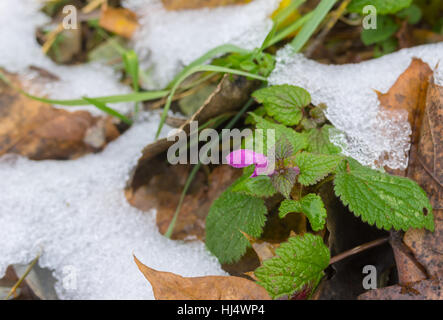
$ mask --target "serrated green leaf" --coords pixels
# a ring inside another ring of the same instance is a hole
[[[213,202],[206,220],[206,247],[219,259],[220,263],[231,263],[239,260],[245,252],[250,243],[240,231],[242,231],[253,237],[257,238],[261,235],[266,219],[267,210],[263,200],[259,198],[234,192],[227,190],[217,199]]]
[[[273,148],[274,148],[276,142],[280,140],[283,137],[287,139],[291,143],[293,147],[293,154],[307,147],[307,139],[306,135],[301,134],[292,129],[280,124],[274,123],[264,119],[261,117],[253,113],[250,113],[253,119],[256,123],[256,129],[263,129],[263,139],[256,135],[255,140],[256,144],[263,144],[263,153],[267,155],[267,152]],[[274,130],[274,134],[275,140],[271,144],[267,135],[267,130],[269,129]]]
[[[263,104],[268,115],[272,116],[276,120],[286,125],[297,125],[300,121],[302,117],[302,108],[310,104],[311,98],[309,93],[304,89],[300,87],[285,84],[283,85],[277,85],[265,88],[255,91],[252,95],[258,102]]]
[[[297,181],[303,185],[311,185],[316,183],[322,179],[335,170],[338,165],[345,157],[338,155],[333,155],[317,154],[306,152],[298,153],[295,159],[295,164],[300,168],[300,174]]]
[[[275,146],[275,152],[274,152],[276,160],[283,160],[288,158],[292,155],[294,151],[293,146],[288,140],[285,136],[282,136],[277,142]]]
[[[318,129],[311,129],[306,131],[307,138],[308,144],[306,148],[306,151],[314,153],[323,154],[338,154],[341,152],[341,148],[337,146],[330,142],[329,135],[329,130],[335,128],[330,125],[325,125]]]
[[[316,231],[323,229],[326,221],[326,211],[321,197],[315,194],[308,194],[298,201],[294,200],[284,200],[281,204],[279,208],[279,214],[280,218],[284,218],[288,213],[300,212],[306,215],[310,223],[313,230]]]
[[[295,183],[298,172],[299,171],[292,168],[284,168],[286,169],[281,169],[276,171],[271,177],[271,180],[272,184],[276,190],[282,194],[285,198],[289,198],[290,197],[290,193]]]
[[[364,44],[368,46],[376,43],[380,43],[388,39],[398,31],[399,27],[395,22],[390,16],[377,16],[377,24],[376,29],[363,29],[361,33],[361,39]]]
[[[265,261],[255,272],[259,284],[263,286],[273,299],[286,295],[290,297],[294,292],[299,291],[306,285],[315,287],[323,275],[323,270],[329,265],[330,257],[329,249],[325,246],[321,237],[310,234],[306,234],[303,236],[291,237],[276,250],[276,257]]]
[[[272,184],[271,179],[267,176],[263,175],[259,175],[259,176],[251,178],[245,179],[234,185],[232,189],[233,192],[237,192],[253,196],[260,197],[270,197],[277,192]]]
[[[348,11],[363,14],[363,8],[368,5],[373,5],[376,9],[378,14],[386,14],[395,13],[402,9],[410,6],[412,1],[413,0],[352,0],[348,7]]]
[[[434,230],[432,207],[425,192],[412,180],[405,178],[391,175],[365,167],[360,164],[355,160],[351,159],[347,159],[338,168],[334,181],[334,189],[336,194],[349,209],[357,216],[371,225],[375,223],[378,228],[382,228],[389,230],[392,228],[406,230],[410,228],[420,228],[424,227],[432,231]]]

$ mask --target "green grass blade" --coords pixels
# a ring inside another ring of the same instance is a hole
[[[86,97],[83,97],[84,100],[110,115],[116,117],[120,119],[124,122],[130,125],[132,124],[132,121],[128,118],[117,111],[109,107],[104,103],[95,99]]]
[[[137,54],[132,50],[128,50],[122,56],[125,68],[126,73],[131,77],[134,91],[138,92],[139,90],[139,66]]]
[[[316,8],[312,11],[313,15],[304,25],[298,34],[294,39],[291,44],[295,51],[299,52],[303,47],[315,31],[321,22],[337,1],[338,0],[322,0]]]
[[[173,97],[177,89],[184,80],[189,76],[194,73],[207,71],[214,72],[226,73],[244,76],[263,81],[267,81],[267,78],[254,74],[238,70],[218,66],[210,65],[199,65],[191,68],[178,79],[177,80],[171,90],[166,101],[164,108],[156,134],[156,139],[158,138],[165,122],[167,117],[167,115],[171,105]]]
[[[288,36],[292,33],[296,31],[300,28],[312,18],[314,12],[311,12],[298,19],[292,24],[284,29],[280,31],[269,41],[268,46],[268,47],[274,45]]]
[[[111,103],[132,102],[136,102],[154,100],[167,96],[170,91],[168,90],[164,90],[160,91],[150,91],[144,92],[115,95],[97,97],[91,98],[103,103]],[[50,99],[36,96],[30,94],[18,87],[11,83],[9,79],[0,71],[0,79],[20,93],[31,99],[49,104],[53,104],[67,106],[83,106],[90,105],[90,103],[83,99],[66,99],[68,100]]]
[[[199,163],[194,166],[187,179],[185,183],[185,185],[180,197],[176,210],[172,219],[165,234],[166,238],[170,238],[174,229],[179,212],[180,212],[183,201],[188,189],[194,178],[201,166],[201,163]]]
[[[181,71],[175,77],[168,85],[167,88],[172,88],[183,76],[183,75],[188,73],[190,69],[203,64],[214,57],[222,55],[228,53],[248,53],[249,51],[234,45],[229,44],[225,44],[214,48],[210,50],[200,57],[194,60]]]
[[[139,66],[138,57],[134,50],[127,50],[122,56],[126,73],[131,77],[132,81],[132,85],[134,92],[138,92],[139,90]],[[138,114],[139,110],[139,102],[137,102],[136,101],[134,110],[135,110],[134,114]]]
[[[307,0],[293,0],[287,7],[282,10],[276,15],[274,16],[273,20],[275,24],[277,27],[278,28],[282,22],[284,22],[290,15],[296,9],[303,3]]]

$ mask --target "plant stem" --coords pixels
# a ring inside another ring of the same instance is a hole
[[[327,35],[345,11],[351,0],[343,0],[338,9],[332,12],[330,20],[326,23],[325,27],[307,49],[306,48],[305,55],[306,57],[310,57],[318,46],[322,43]]]
[[[40,257],[40,252],[36,257],[29,265],[22,276],[19,279],[14,285],[11,289],[7,295],[4,299],[4,300],[8,300],[12,295],[14,295],[17,289],[25,279],[33,268]]]
[[[384,238],[378,239],[358,246],[356,247],[341,253],[331,258],[329,264],[331,265],[346,258],[364,251],[374,247],[378,246],[387,242],[388,242],[389,238],[390,237],[386,237]]]

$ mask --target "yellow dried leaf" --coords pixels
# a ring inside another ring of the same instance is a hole
[[[136,30],[138,26],[136,15],[131,11],[127,9],[123,8],[118,8],[106,7],[101,13],[99,24],[101,27],[116,34],[126,38],[131,38],[133,34]]]

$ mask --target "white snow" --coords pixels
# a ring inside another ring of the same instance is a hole
[[[144,263],[156,269],[173,272],[186,276],[217,275],[225,274],[216,260],[200,242],[188,243],[168,240],[158,232],[155,221],[155,212],[142,212],[130,206],[125,199],[123,190],[129,174],[138,158],[143,147],[153,139],[159,120],[157,115],[148,114],[140,121],[99,154],[89,155],[77,160],[67,161],[33,161],[8,155],[0,159],[0,278],[9,264],[27,264],[42,250],[39,266],[52,269],[57,280],[56,291],[61,299],[153,299],[151,287],[136,267],[132,259],[133,252]],[[60,78],[59,82],[47,83],[44,87],[30,88],[35,92],[45,92],[52,98],[66,99],[77,98],[83,95],[94,96],[128,93],[131,89],[119,83],[118,75],[109,67],[97,64],[86,64],[78,66],[58,66],[44,55],[35,39],[35,29],[48,20],[38,11],[42,2],[34,0],[0,0],[0,66],[10,72],[20,73],[25,79],[33,79],[35,73],[29,72],[28,67],[32,65],[46,69]],[[118,104],[112,106],[122,112],[129,111],[133,104]],[[96,113],[100,112],[92,107],[79,107]]]
[[[338,65],[326,65],[307,59],[302,54],[294,54],[289,46],[280,50],[277,55],[277,65],[269,79],[270,84],[289,84],[301,86],[310,92],[314,104],[325,103],[327,107],[327,118],[343,133],[334,135],[330,138],[343,148],[345,154],[353,157],[365,165],[373,166],[375,161],[382,159],[379,164],[388,166],[392,168],[406,168],[408,159],[406,153],[410,149],[409,141],[410,129],[406,113],[399,114],[393,119],[385,113],[379,113],[380,109],[378,99],[374,89],[384,93],[393,85],[402,72],[406,70],[414,56],[428,63],[431,68],[435,69],[434,76],[437,84],[443,84],[443,43],[438,43],[401,50],[395,53],[373,60],[356,64]]]
[[[272,26],[272,22],[269,17],[278,6],[280,0],[256,0],[244,5],[219,7],[210,9],[206,8],[191,10],[167,11],[163,6],[160,0],[125,0],[123,4],[138,14],[140,27],[134,37],[134,47],[140,58],[144,69],[150,69],[153,82],[149,87],[154,88],[162,88],[185,66],[208,51],[216,46],[229,43],[247,49],[252,49],[260,46]]]
[[[0,279],[9,264],[28,264],[41,249],[43,254],[39,261],[40,266],[55,270],[54,274],[58,281],[56,287],[57,294],[63,299],[152,299],[153,295],[149,284],[136,267],[132,257],[133,253],[145,264],[156,269],[173,272],[186,276],[219,275],[225,274],[214,257],[209,254],[201,242],[186,243],[166,239],[157,230],[154,212],[142,212],[127,203],[123,190],[129,174],[140,155],[140,150],[153,138],[159,118],[151,116],[149,121],[136,124],[101,153],[86,156],[80,159],[71,161],[33,161],[8,155],[0,159]],[[76,288],[70,290],[72,279],[72,271],[76,280]]]
[[[98,63],[92,63],[75,66],[62,66],[56,64],[42,52],[41,47],[37,42],[35,36],[36,29],[49,21],[47,16],[39,11],[44,1],[32,0],[0,0],[0,67],[10,72],[19,73],[26,80],[33,80],[36,76],[36,72],[29,71],[28,67],[32,65],[42,68],[59,77],[61,81],[50,82],[42,84],[34,80],[28,90],[39,95],[45,95],[54,99],[75,99],[85,96],[91,97],[129,93],[131,89],[119,83],[119,76],[111,67],[102,65]],[[118,103],[110,106],[124,113],[131,111],[133,107],[133,103]],[[94,107],[84,106],[80,107],[68,107],[72,110],[87,110],[94,114],[101,114],[102,112]]]

